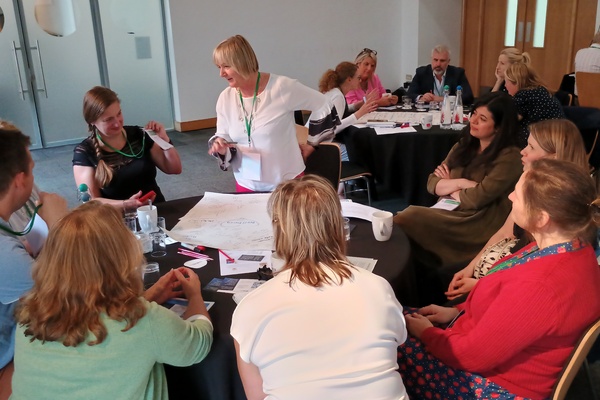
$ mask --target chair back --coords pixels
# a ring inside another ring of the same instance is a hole
[[[600,73],[580,72],[576,72],[576,82],[578,93],[579,106],[588,107],[600,108]]]
[[[558,379],[551,398],[553,400],[562,400],[564,399],[573,380],[577,374],[585,360],[591,348],[600,334],[600,320],[598,320],[590,327],[585,331],[572,353]]]
[[[341,152],[339,146],[334,143],[320,143],[308,158],[306,162],[305,174],[314,174],[325,178],[330,181],[335,191],[337,192],[340,181],[341,165]]]

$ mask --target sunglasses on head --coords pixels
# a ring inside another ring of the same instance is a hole
[[[377,51],[369,49],[370,48],[364,48],[358,55],[357,57],[362,55],[365,54],[370,54],[377,55]]]

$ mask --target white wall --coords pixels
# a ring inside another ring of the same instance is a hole
[[[419,0],[418,36],[419,40],[418,59],[418,64],[421,65],[429,64],[431,59],[431,49],[440,43],[448,46],[451,52],[451,64],[459,67],[460,57],[460,40],[461,34],[462,0],[447,0],[443,1],[435,0]]]
[[[362,0],[305,0],[301,2],[287,0],[232,0],[225,2],[200,2],[196,0],[167,0],[168,29],[176,120],[182,122],[215,117],[216,98],[226,86],[212,62],[212,51],[219,42],[235,34],[242,34],[249,40],[257,54],[261,70],[296,78],[308,86],[316,88],[321,75],[341,61],[352,61],[359,51],[366,47],[379,51],[377,71],[385,87],[394,90],[404,82],[406,74],[413,74],[417,65],[429,63],[429,53],[433,45],[443,42],[452,47],[454,60],[459,61],[461,0],[447,0],[443,2],[436,0],[380,0],[366,2]]]

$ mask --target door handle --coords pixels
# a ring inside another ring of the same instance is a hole
[[[46,98],[48,98],[47,88],[46,85],[44,71],[42,59],[40,49],[39,42],[40,41],[36,40],[36,45],[31,47],[32,50],[35,50],[38,56],[39,66],[40,64],[40,71],[42,80],[43,88],[38,88],[36,83],[36,90],[39,92],[44,92]]]
[[[17,50],[21,51],[22,49],[21,47],[17,47],[14,41],[12,41],[11,44],[12,49],[14,58],[15,65],[18,77],[19,89],[19,93],[21,96],[22,100],[25,100],[25,96],[24,94],[29,91],[23,87],[21,70],[19,64],[17,52]]]
[[[522,42],[523,40],[523,23],[521,20],[517,25],[517,42]]]
[[[525,42],[528,43],[529,43],[531,35],[531,28],[532,24],[531,22],[527,22],[526,27]]]

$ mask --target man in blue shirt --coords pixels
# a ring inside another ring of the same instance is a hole
[[[34,261],[26,237],[35,221],[26,224],[18,223],[22,218],[11,218],[15,212],[28,214],[33,219],[41,217],[50,229],[63,216],[67,213],[67,201],[56,194],[40,192],[37,208],[27,204],[34,187],[33,169],[34,163],[28,148],[31,140],[12,125],[0,120],[0,192],[0,251],[2,255],[0,259],[0,400],[10,396],[13,365],[15,324],[13,315],[18,299],[32,287],[31,267]]]

